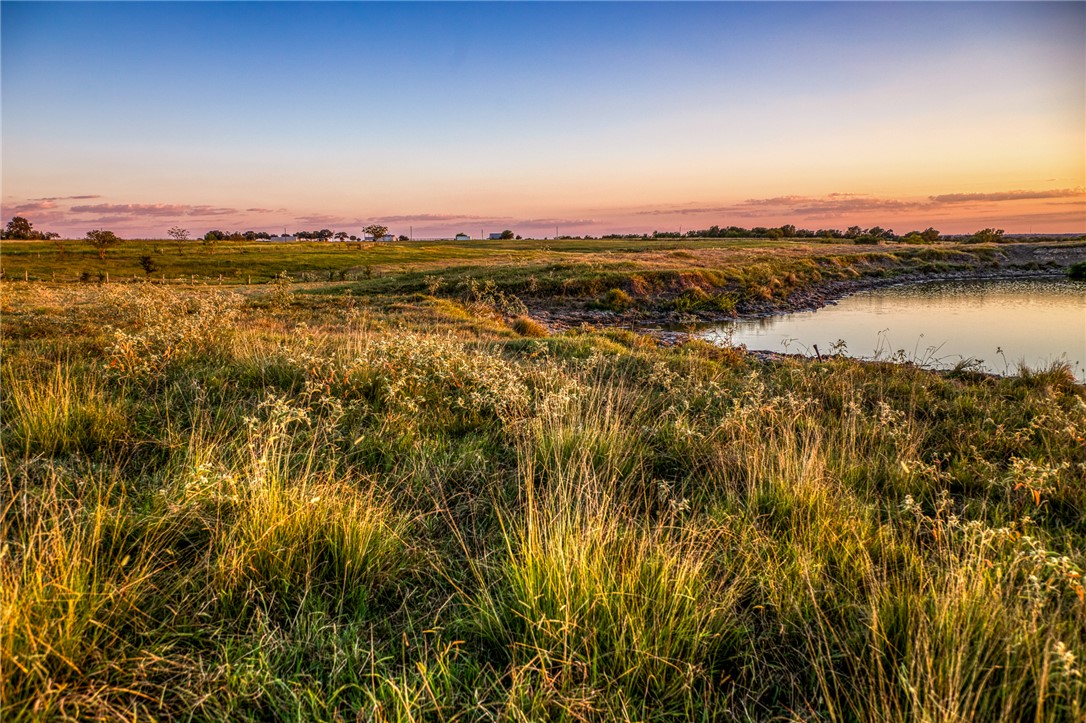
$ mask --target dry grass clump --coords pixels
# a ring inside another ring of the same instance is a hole
[[[110,393],[104,379],[93,373],[81,373],[71,360],[58,361],[52,369],[44,368],[25,359],[9,359],[0,373],[3,388],[0,394],[0,406],[12,450],[18,450],[29,456],[35,454],[53,455],[89,452],[123,438],[127,430],[127,404]]]
[[[542,338],[548,336],[548,331],[545,326],[534,320],[529,317],[523,316],[517,318],[512,322],[511,327],[518,335],[531,338]]]

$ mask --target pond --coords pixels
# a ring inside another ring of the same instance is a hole
[[[979,370],[1000,374],[1015,374],[1021,362],[1036,370],[1059,360],[1069,363],[1078,381],[1086,381],[1086,284],[1067,280],[1028,279],[988,281],[945,281],[893,286],[856,293],[819,310],[721,324],[700,332],[703,337],[718,343],[744,344],[750,349],[814,355],[816,344],[821,354],[842,353],[858,358],[913,362],[930,368],[951,368],[963,360],[977,360]]]

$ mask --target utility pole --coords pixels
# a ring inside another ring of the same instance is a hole
[[[409,226],[409,237],[413,242],[413,226]]]

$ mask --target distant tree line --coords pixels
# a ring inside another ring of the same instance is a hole
[[[250,230],[242,232],[238,231],[223,231],[216,229],[207,231],[203,238],[205,242],[228,241],[249,241],[261,239],[271,239],[271,234],[261,231],[259,232]]]
[[[677,238],[681,236],[693,238],[808,238],[841,239],[877,242],[899,240],[892,230],[876,226],[866,229],[859,226],[852,226],[844,230],[831,228],[814,230],[798,228],[790,223],[777,227],[758,227],[747,228],[736,226],[721,227],[714,225],[706,229],[692,230],[680,235],[676,232],[654,232],[652,238]],[[932,228],[925,231],[913,231],[917,238],[923,238],[926,243],[938,240],[940,233]]]
[[[974,243],[999,243],[1004,241],[1004,229],[983,228],[972,234],[943,235],[933,227],[922,230],[913,230],[901,235],[879,226],[867,228],[855,225],[843,230],[833,228],[810,230],[786,224],[778,227],[713,226],[684,232],[655,230],[650,234],[606,234],[597,238],[608,240],[624,239],[737,238],[805,239],[845,240],[860,244],[898,243],[915,244],[932,244],[941,240]],[[386,238],[389,228],[379,224],[371,224],[362,230],[363,236],[350,235],[344,231],[334,232],[328,228],[312,231],[303,230],[294,232],[293,236],[301,240],[327,241],[333,239],[356,242],[363,240],[367,234],[376,239]],[[59,233],[35,231],[32,223],[23,216],[14,216],[0,234],[4,240],[52,240],[61,238]],[[272,235],[264,231],[226,231],[215,229],[208,231],[200,240],[209,247],[220,241],[251,241],[272,239]],[[108,231],[95,230],[87,233],[87,238],[102,256],[105,247],[121,240]],[[166,232],[176,242],[185,242],[191,239],[188,230],[174,226]],[[499,236],[503,239],[521,238],[510,230],[506,230]],[[594,236],[563,236],[556,238],[593,240]],[[401,234],[397,240],[404,242],[410,239]],[[107,239],[104,244],[95,241],[101,238]]]

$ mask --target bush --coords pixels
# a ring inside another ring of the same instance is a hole
[[[603,297],[600,303],[601,307],[614,311],[619,312],[627,310],[635,306],[635,301],[628,293],[618,288],[611,288]]]
[[[1084,260],[1071,265],[1068,270],[1068,277],[1073,280],[1086,281],[1086,260]]]

